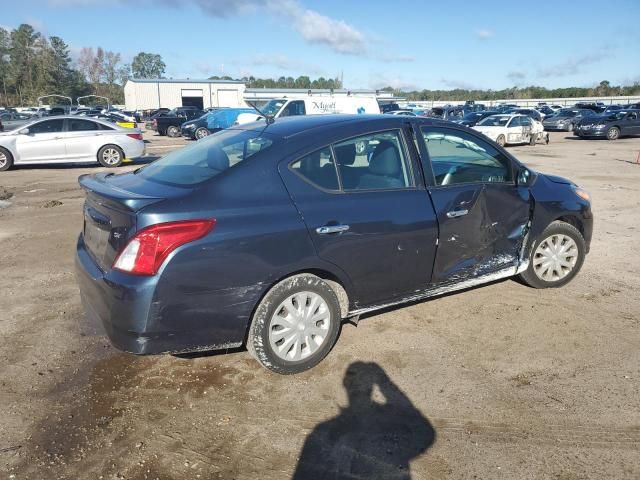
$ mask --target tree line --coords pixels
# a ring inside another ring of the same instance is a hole
[[[129,78],[158,78],[163,76],[166,66],[159,55],[143,52],[138,53],[130,64],[123,62],[120,53],[109,51],[102,48],[85,47],[81,49],[76,60],[72,60],[69,47],[62,38],[55,36],[47,37],[26,23],[10,31],[0,27],[0,106],[36,106],[38,97],[53,94],[71,97],[75,101],[78,96],[97,95],[109,98],[112,104],[124,103],[123,86]],[[105,103],[102,99],[95,98],[82,102],[87,105]]]
[[[72,60],[69,47],[60,36],[48,37],[37,31],[30,25],[23,24],[11,31],[0,28],[0,106],[21,106],[36,105],[38,97],[51,94],[57,94],[71,97],[74,101],[78,96],[97,95],[108,97],[113,105],[124,103],[123,86],[129,78],[164,78],[166,66],[160,55],[141,51],[128,63],[123,62],[121,54],[100,48],[85,47],[80,50],[76,60]],[[517,87],[499,90],[458,89],[450,90],[418,90],[410,91],[395,89],[389,86],[381,89],[410,100],[432,101],[463,100],[487,101],[505,99],[550,98],[570,98],[596,96],[640,95],[640,82],[627,86],[615,86],[604,80],[596,86],[549,89],[537,86]],[[213,76],[209,79],[234,80],[242,81],[250,88],[343,89],[342,78],[322,78],[312,79],[305,75],[296,77],[262,78],[247,76],[240,78]],[[99,99],[83,102],[87,105],[105,102]]]

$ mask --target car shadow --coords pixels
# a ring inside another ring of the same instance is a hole
[[[343,379],[349,403],[337,416],[317,425],[306,438],[292,480],[325,479],[364,479],[389,478],[407,480],[412,479],[410,462],[425,453],[435,443],[436,433],[434,428],[403,392],[377,363],[353,362],[347,369]],[[383,402],[377,399],[382,396]]]
[[[13,165],[10,170],[32,170],[55,169],[70,169],[103,168],[101,164],[97,163],[67,163],[43,164]],[[157,155],[152,155],[148,156],[142,157],[127,162],[123,162],[121,166],[113,169],[114,173],[117,173],[121,167],[132,166],[138,165],[139,166],[145,165],[154,161],[161,157]]]

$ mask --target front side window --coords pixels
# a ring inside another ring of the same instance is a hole
[[[321,150],[314,152],[291,164],[290,169],[305,180],[317,186],[327,190],[338,190],[339,185],[334,161],[331,149],[328,147]]]
[[[342,184],[344,191],[379,189],[399,189],[411,187],[414,185],[408,158],[401,138],[401,134],[398,130],[376,133],[350,139],[334,145],[334,150]]]
[[[55,133],[63,131],[64,121],[63,119],[58,119],[54,120],[49,120],[40,122],[32,125],[28,127],[30,135],[31,134]]]
[[[465,132],[441,128],[428,128],[422,127],[422,133],[429,155],[435,179],[437,185],[450,185],[481,182],[488,183],[507,183],[513,181],[510,162],[505,156],[486,142]]]
[[[182,149],[177,150],[146,166],[137,171],[139,175],[147,179],[161,183],[179,186],[189,186],[198,184],[210,179],[241,162],[269,148],[274,142],[266,135],[259,132],[228,129],[221,131]]]
[[[521,119],[521,117],[515,117],[511,119],[508,126],[509,128],[518,127],[522,126]]]
[[[291,101],[282,111],[280,117],[305,115],[306,111],[304,101]]]

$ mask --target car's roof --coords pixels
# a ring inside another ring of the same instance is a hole
[[[64,119],[76,120],[81,119],[98,123],[108,126],[116,130],[123,130],[132,131],[138,129],[134,129],[122,127],[114,123],[97,118],[79,115],[57,115],[53,116],[40,117],[36,118],[18,128],[27,128],[32,125],[41,121]]]
[[[392,128],[398,128],[410,121],[417,121],[422,124],[436,126],[455,126],[451,122],[423,117],[413,117],[397,115],[375,114],[326,114],[322,115],[311,115],[295,116],[275,119],[274,123],[267,126],[264,120],[231,127],[237,129],[264,131],[271,135],[283,138],[288,138],[312,130],[322,129],[338,125],[345,126],[350,125],[365,124],[369,127]]]

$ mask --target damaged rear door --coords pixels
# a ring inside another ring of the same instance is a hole
[[[422,126],[422,137],[427,155],[423,155],[427,177],[430,170],[433,174],[433,180],[429,190],[439,224],[439,239],[431,281],[432,285],[461,281],[513,267],[515,272],[518,265],[520,252],[530,216],[530,195],[527,187],[517,187],[515,180],[515,170],[511,160],[488,142],[468,132],[451,128]]]

